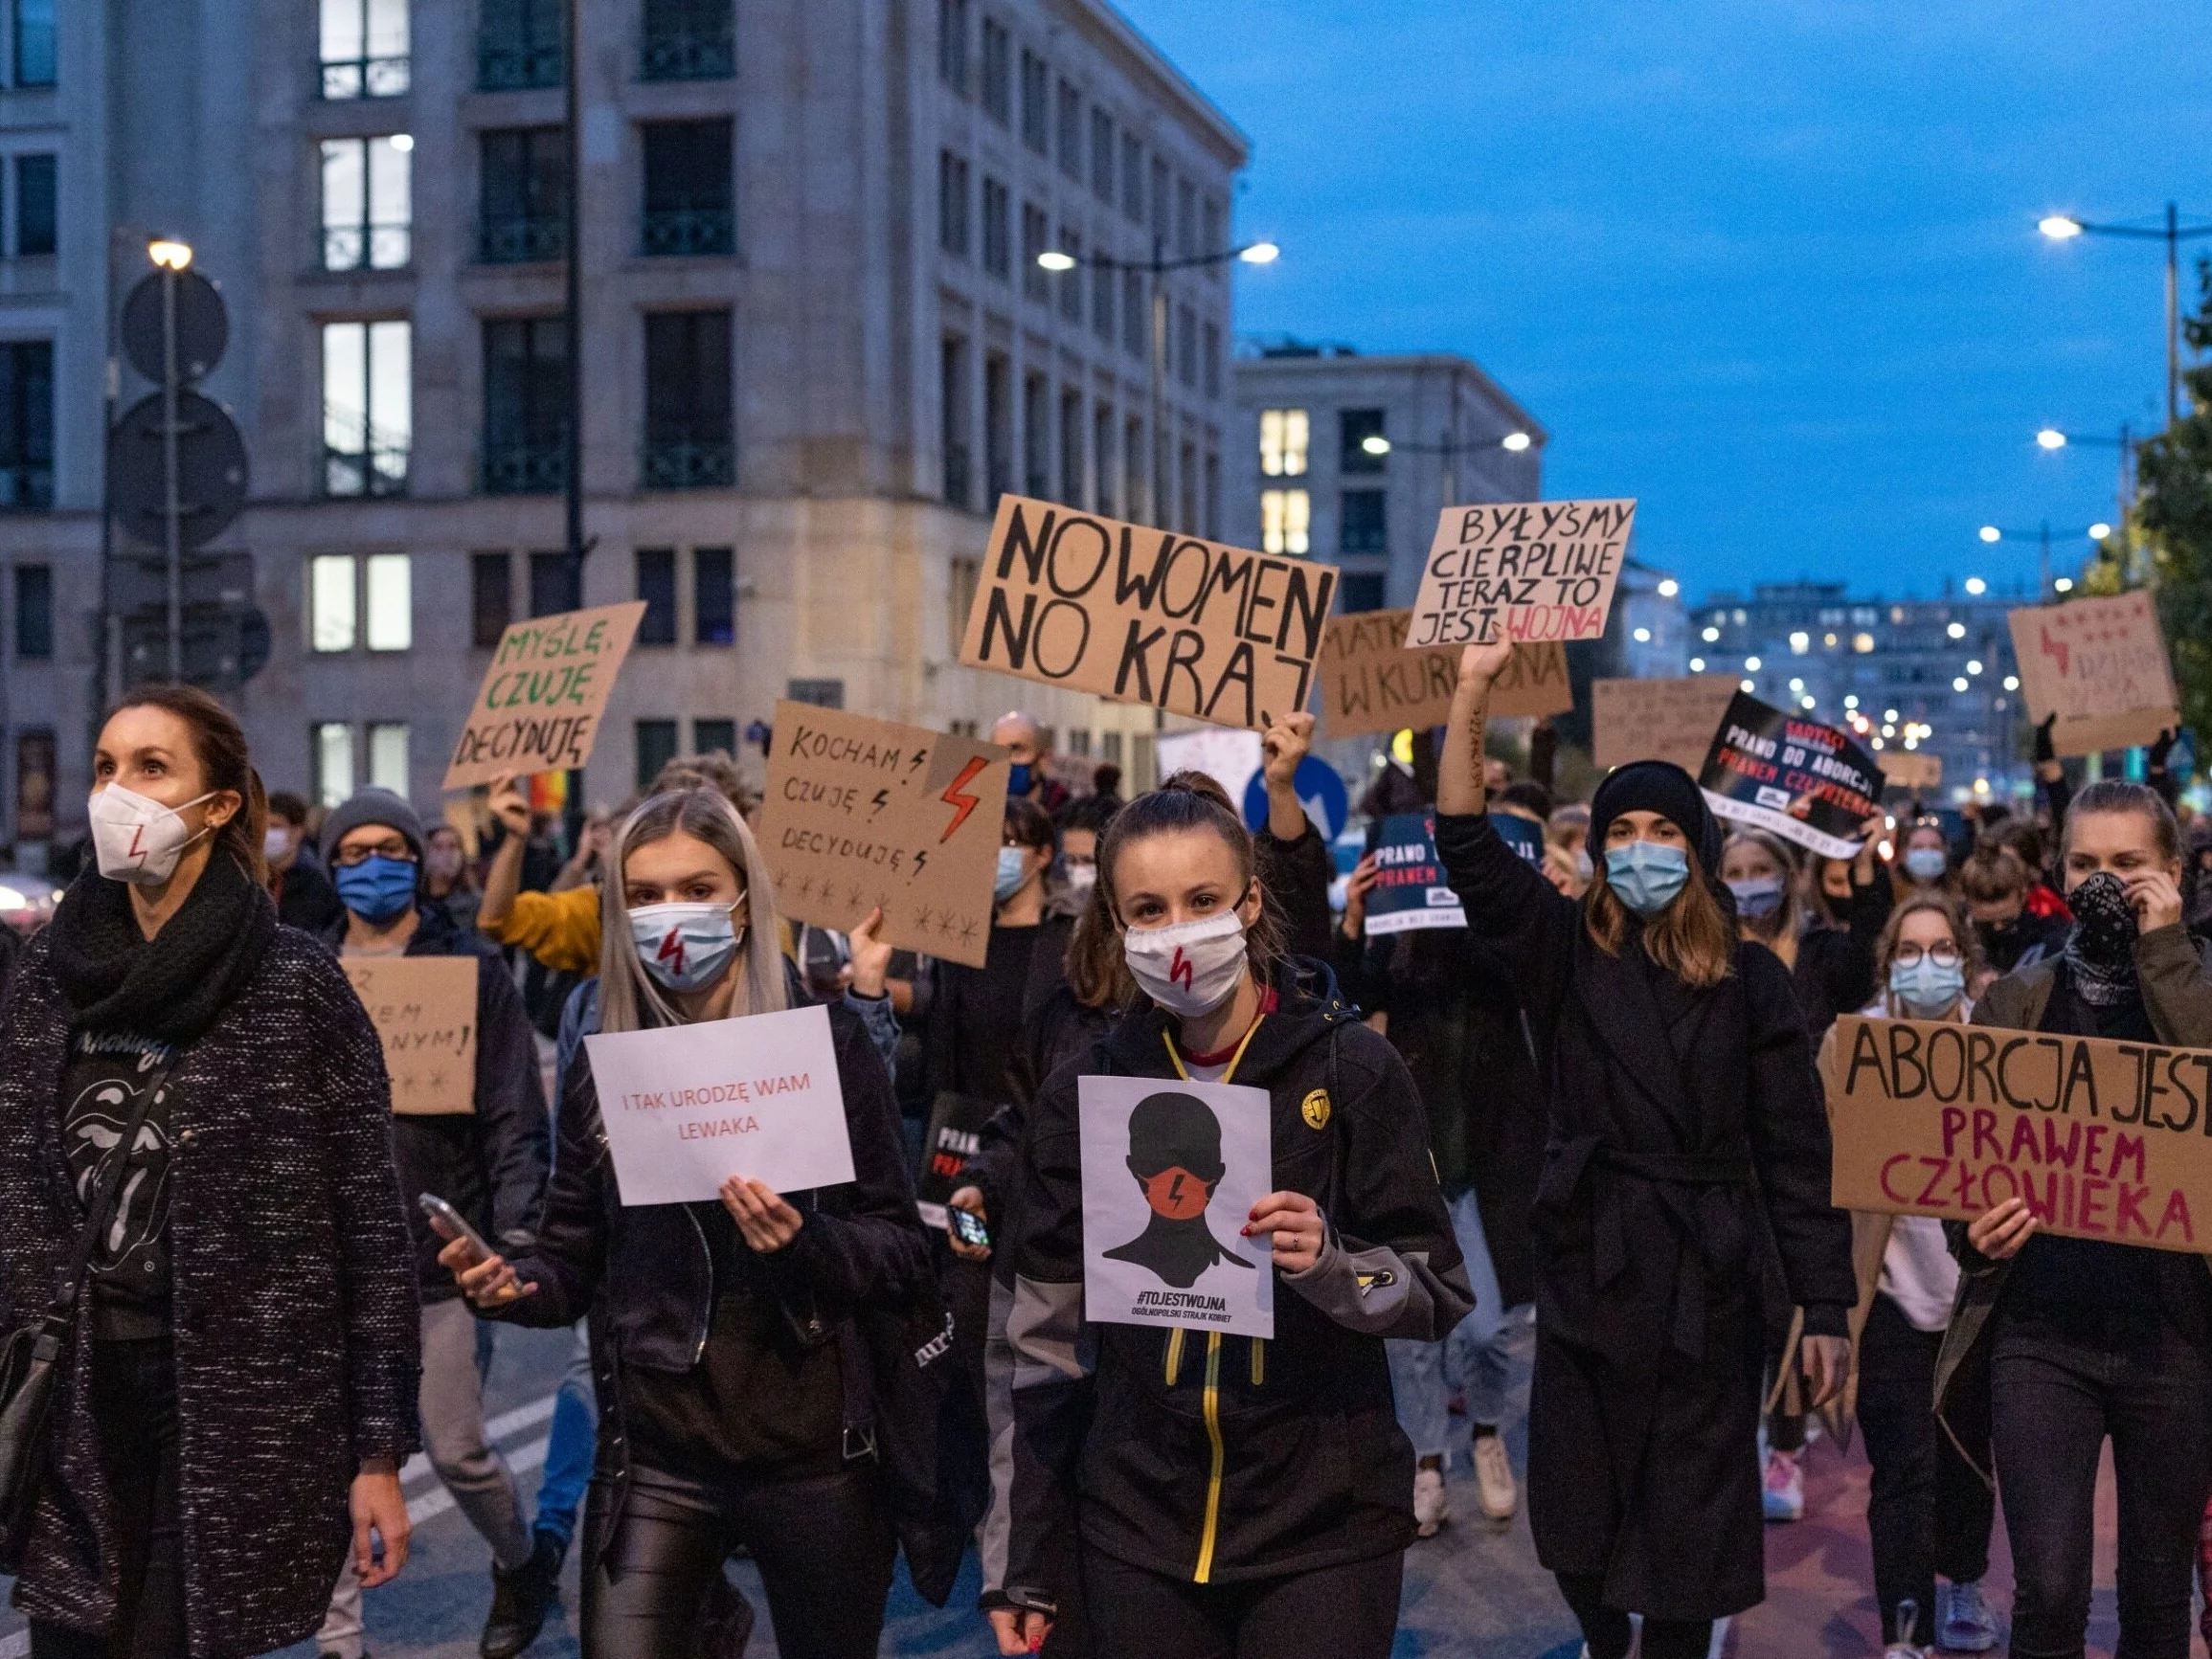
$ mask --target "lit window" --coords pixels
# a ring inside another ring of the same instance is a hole
[[[411,260],[411,135],[398,134],[382,137],[327,140],[321,145],[322,177],[323,267],[331,271],[404,268]]]
[[[350,555],[319,555],[309,561],[309,608],[311,647],[318,652],[343,652],[354,649],[357,634],[357,614],[354,559]]]
[[[320,57],[323,99],[346,100],[397,96],[410,90],[408,0],[320,0]]]
[[[1293,490],[1268,490],[1261,493],[1262,546],[1264,552],[1303,555],[1309,551],[1310,497],[1304,489]]]
[[[330,496],[393,495],[405,489],[412,442],[411,325],[404,320],[327,324],[323,329],[325,488]]]
[[[411,556],[404,553],[372,554],[366,559],[366,643],[371,651],[405,651],[412,647]]]
[[[1747,621],[1747,614],[1744,609],[1739,608],[1733,611],[1733,621],[1738,625],[1745,625]]]
[[[346,722],[318,723],[311,730],[317,797],[324,807],[335,807],[354,794],[354,750],[352,728]]]
[[[1309,420],[1307,412],[1301,409],[1262,411],[1260,420],[1261,470],[1265,476],[1302,476],[1306,473],[1309,443]]]
[[[1824,645],[1833,649],[1839,642],[1838,635],[1833,632],[1829,632],[1824,635]]]
[[[409,726],[402,722],[371,723],[368,729],[369,784],[372,787],[389,790],[403,796],[409,795]]]

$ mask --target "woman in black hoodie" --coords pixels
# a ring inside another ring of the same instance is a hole
[[[1759,1470],[1752,1456],[1762,1376],[1761,1233],[1771,1227],[1791,1300],[1804,1309],[1803,1356],[1816,1407],[1841,1386],[1855,1288],[1848,1218],[1829,1206],[1830,1141],[1811,1052],[1785,968],[1765,946],[1738,940],[1719,877],[1721,837],[1696,783],[1677,766],[1646,760],[1614,771],[1591,803],[1595,876],[1583,902],[1569,901],[1501,841],[1486,817],[1481,767],[1489,686],[1511,654],[1504,642],[1465,650],[1439,770],[1437,846],[1471,930],[1514,962],[1550,1083],[1548,1143],[1537,1199],[1538,1338],[1530,1415],[1529,1508],[1536,1546],[1583,1626],[1592,1659],[1624,1659],[1632,1612],[1641,1612],[1644,1659],[1703,1659],[1712,1619],[1749,1608],[1764,1596]]]
[[[1471,1308],[1463,1267],[1428,1158],[1423,1113],[1402,1062],[1341,999],[1310,997],[1293,985],[1265,908],[1252,837],[1212,781],[1186,773],[1121,810],[1102,836],[1095,904],[1117,930],[1142,998],[1083,1059],[1056,1070],[1037,1101],[1022,1154],[1022,1229],[1012,1247],[1010,1446],[994,1464],[1006,1528],[1003,1606],[991,1611],[1003,1653],[1029,1651],[1079,1579],[1098,1652],[1172,1659],[1233,1649],[1247,1659],[1305,1658],[1320,1641],[1336,1659],[1383,1659],[1395,1630],[1404,1547],[1411,1540],[1411,1448],[1395,1423],[1384,1337],[1439,1338]],[[1273,1266],[1282,1276],[1272,1342],[1086,1321],[1078,1080],[1082,1074],[1244,1083],[1270,1094],[1275,1186],[1245,1218],[1244,1234],[1272,1234]]]

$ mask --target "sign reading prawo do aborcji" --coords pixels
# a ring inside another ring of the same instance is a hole
[[[1337,582],[1333,567],[1229,547],[1200,538],[1077,512],[1049,502],[1003,495],[960,650],[959,662],[1232,727],[1264,729],[1268,719],[1305,708]]]
[[[646,606],[643,601],[632,601],[510,623],[503,635],[465,722],[441,787],[448,791],[471,788],[506,773],[525,774],[584,767],[596,739],[598,726]]]

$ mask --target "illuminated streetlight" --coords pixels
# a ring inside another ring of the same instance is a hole
[[[2109,538],[2112,532],[2112,527],[2109,524],[2100,521],[2089,526],[2088,531],[2089,538],[2100,542]]]
[[[1986,544],[1994,544],[2001,540],[2002,532],[1993,525],[1984,525],[1977,532],[1980,540]]]
[[[1708,643],[1718,642],[1721,638],[1721,629],[1709,626],[1702,631],[1702,638]]]
[[[1969,681],[1962,677],[1956,677],[1952,683],[1954,691],[1963,692],[1969,689]]]
[[[1264,240],[1249,245],[1238,252],[1236,258],[1243,262],[1254,265],[1265,265],[1273,262],[1280,257],[1279,246],[1271,241]]]
[[[2007,692],[2019,690],[2020,682],[2017,676],[2006,676],[2002,682],[2003,687]]]
[[[1761,667],[1761,659],[1755,656],[1745,659],[1745,668],[1747,672],[1757,673]]]
[[[1639,627],[1634,630],[1633,639],[1639,643],[1648,643],[1651,638],[1651,634],[1648,628]]]
[[[1692,658],[1688,664],[1692,673],[1703,673],[1705,668],[1705,661],[1702,658]]]
[[[2081,235],[2087,228],[2082,221],[2065,214],[2049,214],[2039,220],[2038,227],[2040,232],[2048,238],[2054,240],[2066,240]]]
[[[1741,683],[1741,689],[1747,693],[1756,693],[1756,683],[1749,679],[1744,679]]]
[[[2072,578],[2061,576],[2052,583],[2055,591],[2062,594],[2070,592],[2075,585]]]
[[[2065,448],[2068,440],[2065,433],[2055,428],[2045,427],[2038,431],[2035,437],[2038,446],[2047,451],[2053,451]]]
[[[1657,594],[1662,597],[1674,597],[1680,593],[1680,585],[1676,579],[1669,577],[1661,580],[1657,586]]]
[[[1978,660],[1970,660],[1966,665],[1966,671],[1969,676],[1978,676],[1983,670],[1983,663]]]
[[[1964,583],[1965,592],[1970,595],[1978,596],[1986,593],[1987,585],[1985,580],[1977,576],[1970,576]]]
[[[1953,640],[1963,639],[1966,633],[1966,629],[1963,623],[1953,621],[1948,625],[1946,632],[1948,637]]]
[[[1504,436],[1501,442],[1502,447],[1511,452],[1519,453],[1527,450],[1533,441],[1529,434],[1520,431],[1515,431]]]
[[[193,256],[193,249],[184,241],[165,238],[149,242],[147,252],[150,261],[160,267],[180,273],[191,265]]]
[[[1074,257],[1062,250],[1052,249],[1041,252],[1037,257],[1037,264],[1045,270],[1059,273],[1076,269],[1077,261]]]
[[[414,139],[410,133],[399,133],[392,136],[388,142],[395,152],[406,153],[411,152],[414,146]]]
[[[1379,434],[1370,434],[1362,439],[1361,446],[1364,452],[1371,456],[1382,457],[1390,453],[1392,446],[1388,438]]]

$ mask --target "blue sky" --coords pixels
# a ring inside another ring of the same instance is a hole
[[[1638,497],[1641,556],[1681,572],[1691,594],[1767,578],[1847,577],[1856,592],[1933,594],[1945,576],[2034,577],[2033,543],[1982,547],[1977,526],[2078,527],[2113,513],[2113,450],[2038,451],[2032,434],[2045,422],[2100,435],[2163,418],[2162,247],[2103,238],[2046,244],[2033,221],[2053,209],[2109,220],[2212,208],[2212,11],[2193,0],[1121,0],[1122,9],[1253,140],[1238,229],[1281,242],[1278,265],[1239,275],[1238,330],[1350,343],[1366,350],[1447,348],[1477,358],[1550,429],[1546,494]]]

